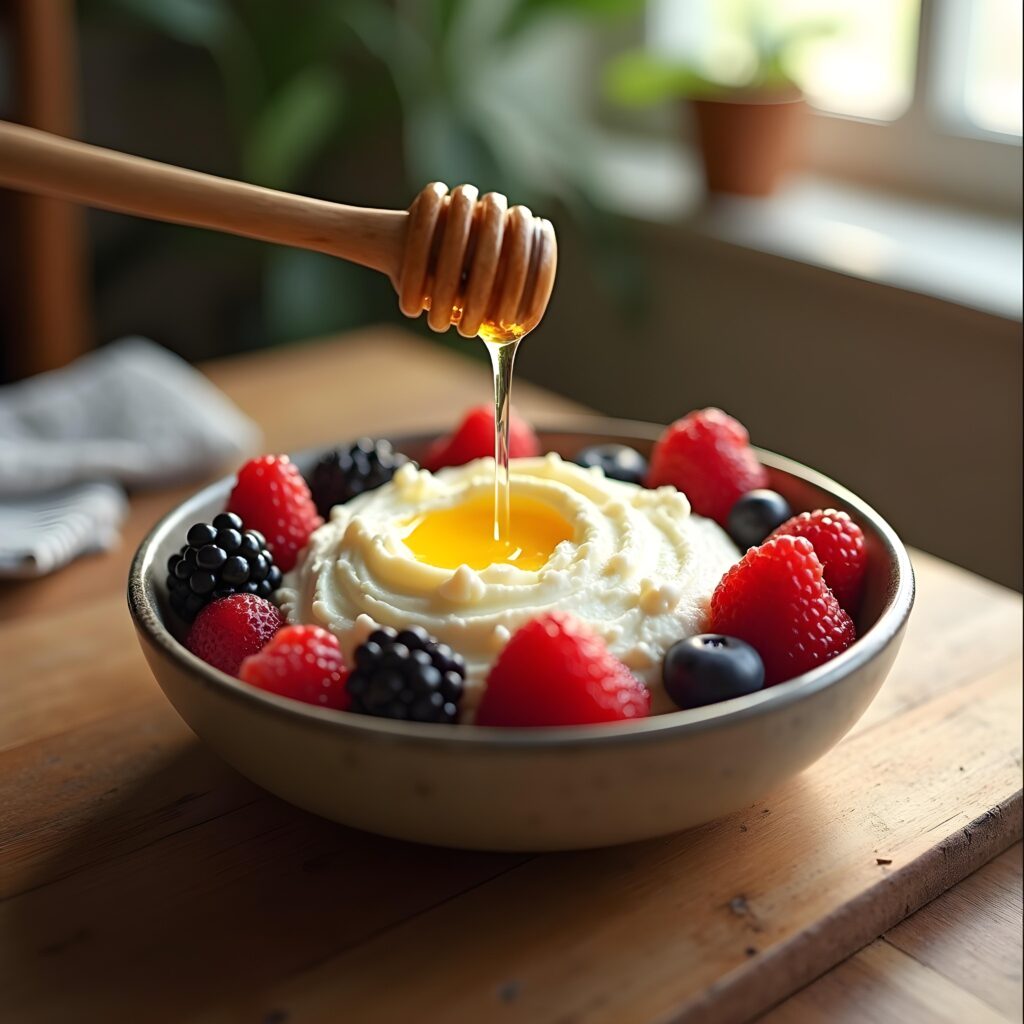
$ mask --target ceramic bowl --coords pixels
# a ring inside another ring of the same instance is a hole
[[[828,478],[773,453],[759,452],[775,487],[798,509],[832,506],[848,510],[866,532],[870,561],[858,641],[840,656],[812,671],[766,691],[711,706],[618,725],[509,730],[396,722],[317,708],[259,691],[203,663],[178,641],[163,582],[167,557],[179,548],[189,525],[221,511],[233,481],[228,477],[195,494],[164,518],[141,544],[131,567],[127,599],[145,657],[167,697],[196,734],[243,774],[284,800],[340,823],[402,839],[463,848],[536,851],[605,846],[652,837],[693,827],[751,803],[828,752],[860,717],[884,681],[899,648],[913,601],[914,579],[906,549],[889,525],[867,504]],[[587,444],[620,442],[647,452],[662,429],[654,425],[594,419],[581,421],[573,430],[540,431],[543,447],[569,457]],[[427,437],[399,437],[395,446],[416,458]],[[313,462],[317,451],[295,457],[301,468]]]

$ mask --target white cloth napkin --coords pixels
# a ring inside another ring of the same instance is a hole
[[[121,486],[105,482],[71,485],[43,495],[0,501],[0,577],[27,578],[48,574],[79,555],[112,547],[118,539],[118,528],[127,510],[127,500]]]
[[[69,366],[0,389],[0,576],[44,575],[81,554],[113,545],[127,506],[121,485],[134,488],[169,484],[237,461],[257,447],[260,437],[254,425],[200,374],[176,356],[144,338],[126,338],[87,355]]]

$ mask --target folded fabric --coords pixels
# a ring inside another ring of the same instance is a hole
[[[0,501],[0,577],[27,578],[44,575],[65,564],[77,555],[111,548],[118,540],[118,529],[127,511],[127,500],[122,488],[107,481],[74,485],[41,495]]]
[[[205,378],[178,357],[143,338],[129,338],[111,344],[63,368],[0,389],[0,498],[34,493],[77,482],[114,479],[132,488],[165,484],[237,460],[258,444],[258,430]]]
[[[259,445],[258,429],[205,378],[181,359],[144,338],[127,338],[93,352],[65,368],[0,388],[0,576],[41,575],[62,566],[79,554],[112,546],[127,507],[123,489],[161,486],[236,463]]]

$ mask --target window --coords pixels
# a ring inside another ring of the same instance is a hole
[[[681,4],[676,0],[657,0],[652,9],[651,42],[659,51],[679,56],[699,67],[707,77],[732,84],[741,82],[753,67],[757,37],[770,41],[794,38],[794,43],[786,48],[787,68],[801,85],[812,105],[827,112],[889,121],[906,111],[913,94],[919,0],[776,0],[754,3],[744,0],[721,0]]]
[[[835,21],[822,35],[794,45],[791,61],[793,75],[804,89],[811,104],[822,111],[875,120],[893,120],[906,111],[912,100],[916,59],[916,33],[919,16],[919,0],[845,0],[824,5],[813,0],[783,0],[769,6],[769,24],[778,34],[790,27],[813,21],[825,5]]]
[[[811,169],[1002,209],[1020,210],[1021,152],[1021,52],[1022,24],[1020,0],[685,0],[649,0],[648,40],[652,49],[686,60],[707,77],[731,84],[742,83],[756,62],[758,45],[790,39],[783,51],[785,68],[801,86],[810,104],[823,115],[814,119],[808,144]]]
[[[993,136],[1021,136],[1022,130],[1022,8],[1018,0],[973,0],[969,4],[947,0],[940,9],[937,42],[939,58],[933,71],[933,88],[939,108],[939,115],[944,116],[954,130]]]

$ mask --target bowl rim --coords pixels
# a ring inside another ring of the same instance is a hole
[[[133,557],[129,571],[127,601],[135,627],[142,638],[206,686],[256,711],[367,740],[413,743],[436,747],[548,750],[640,742],[689,735],[775,711],[838,684],[879,655],[899,636],[907,621],[914,601],[915,581],[909,554],[893,528],[870,505],[830,478],[791,459],[763,449],[754,448],[763,464],[827,491],[880,538],[892,564],[889,589],[877,620],[844,652],[812,670],[776,686],[701,708],[675,711],[632,721],[594,725],[519,728],[440,726],[436,724],[397,721],[316,707],[257,689],[207,664],[184,647],[163,623],[157,603],[152,574],[156,550],[186,506],[200,506],[228,484],[235,474],[228,474],[207,485],[163,515],[142,540]],[[637,420],[579,416],[536,428],[539,436],[576,434],[654,442],[665,428]],[[437,435],[429,431],[395,436],[396,446],[427,443]],[[330,447],[324,444],[295,454],[297,461]]]

